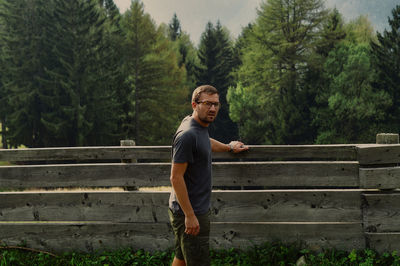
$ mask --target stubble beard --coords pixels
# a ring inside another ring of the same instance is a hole
[[[203,116],[198,116],[199,120],[203,122],[203,123],[210,124],[216,119],[217,113],[213,114],[210,114],[214,117],[212,119],[208,118],[210,116],[207,113]]]

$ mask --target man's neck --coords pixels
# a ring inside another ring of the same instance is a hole
[[[209,123],[204,122],[201,120],[199,118],[196,112],[193,112],[192,116],[194,120],[200,124],[200,125],[204,127],[208,127],[209,125]]]

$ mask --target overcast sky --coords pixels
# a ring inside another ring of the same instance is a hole
[[[168,24],[175,13],[180,21],[182,29],[190,35],[192,41],[197,45],[208,21],[210,21],[214,24],[220,19],[222,25],[228,28],[235,39],[241,31],[241,29],[249,23],[254,21],[257,15],[257,9],[260,6],[261,0],[142,0],[144,6],[145,12],[150,14],[150,15],[158,25],[162,23]],[[332,7],[337,6],[338,10],[342,13],[347,20],[357,17],[360,13],[359,8],[355,5],[349,6],[347,3],[367,1],[388,1],[386,0],[360,0],[356,1],[348,0],[326,0],[326,7]],[[119,8],[122,14],[126,9],[130,7],[131,0],[113,0]],[[391,15],[390,8],[387,12],[387,16]],[[377,24],[376,30],[382,30]]]

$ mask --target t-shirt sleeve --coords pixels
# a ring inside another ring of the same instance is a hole
[[[173,155],[172,161],[175,163],[183,163],[187,162],[189,163],[193,163],[194,159],[193,158],[195,143],[195,139],[193,135],[188,132],[185,132],[185,133],[177,135],[174,141],[173,147],[173,151],[172,155]]]

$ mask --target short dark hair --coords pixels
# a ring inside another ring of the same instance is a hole
[[[219,94],[217,89],[214,87],[210,85],[202,85],[198,87],[193,91],[192,98],[192,102],[194,102],[198,103],[199,99],[200,99],[201,93],[205,93],[211,95],[215,94]]]

